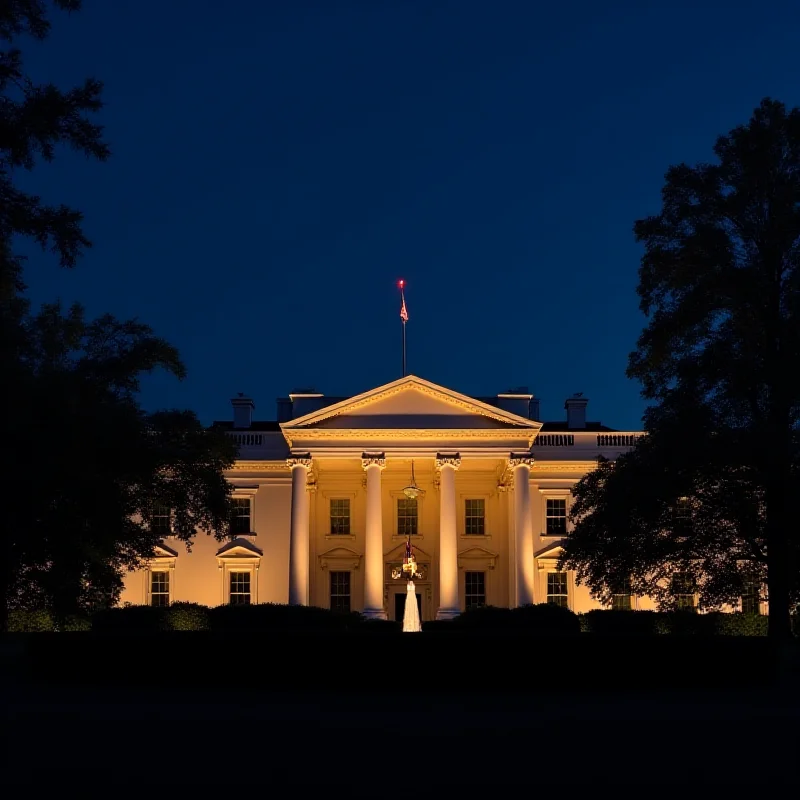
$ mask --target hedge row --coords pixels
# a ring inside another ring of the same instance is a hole
[[[655,635],[662,634],[685,635],[726,636],[767,636],[768,616],[753,614],[713,612],[703,614],[684,611],[671,612],[592,610],[581,615],[581,629],[585,632],[604,635]]]
[[[226,605],[210,608],[199,604],[179,602],[166,607],[135,605],[106,609],[95,613],[90,619],[73,617],[59,619],[47,611],[11,611],[9,617],[9,632],[40,632],[90,630],[106,633],[123,632],[187,631],[225,630],[236,631],[344,631],[353,630],[376,631],[400,631],[399,623],[384,621],[368,621],[358,613],[343,614],[320,608],[265,603],[239,606]]]
[[[91,619],[76,617],[57,618],[46,611],[11,611],[8,630],[16,632],[82,631],[91,630],[105,632],[194,631],[214,630],[235,631],[362,631],[401,632],[401,623],[386,621],[368,621],[358,613],[343,614],[320,608],[271,604],[208,607],[191,603],[175,603],[167,607],[135,606],[108,609],[97,613]],[[483,607],[465,612],[452,621],[423,622],[423,631],[455,632],[466,631],[529,632],[544,635],[573,635],[582,632],[598,635],[648,636],[661,634],[715,636],[766,636],[768,621],[766,616],[736,613],[709,613],[593,610],[579,616],[568,609],[548,604],[537,604],[514,609]],[[795,632],[800,634],[800,618],[794,617]]]

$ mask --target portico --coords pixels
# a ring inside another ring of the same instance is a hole
[[[292,477],[290,537],[289,599],[292,604],[315,604],[313,551],[321,549],[327,563],[334,550],[360,555],[354,572],[363,585],[363,613],[372,619],[387,618],[391,583],[386,564],[400,534],[394,520],[402,498],[398,488],[405,482],[413,460],[425,477],[421,500],[413,505],[417,528],[412,537],[432,553],[431,585],[436,619],[451,619],[463,610],[466,590],[464,565],[475,552],[488,555],[494,569],[498,555],[486,544],[497,547],[510,525],[514,528],[513,571],[507,558],[501,570],[514,581],[517,604],[534,601],[533,532],[529,483],[532,460],[529,450],[541,424],[410,376],[385,386],[280,425],[292,453],[287,461]],[[491,532],[466,533],[461,509],[470,495],[492,512]],[[349,535],[325,531],[326,503],[343,502],[352,497],[353,516]],[[310,493],[322,496],[318,514],[310,513]],[[502,499],[510,492],[516,497],[510,514]]]

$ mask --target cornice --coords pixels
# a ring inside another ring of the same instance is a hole
[[[278,461],[238,460],[227,470],[244,471],[268,471],[273,472],[278,471],[283,472],[288,474],[289,470],[285,459]]]
[[[537,459],[531,467],[531,473],[562,472],[582,472],[584,473],[594,471],[597,467],[597,460],[588,461],[550,462],[544,462]]]
[[[345,429],[324,429],[309,428],[287,430],[283,431],[289,444],[292,448],[296,442],[308,442],[314,440],[340,441],[367,440],[405,440],[411,443],[416,440],[440,440],[449,441],[461,439],[505,441],[518,440],[525,437],[529,444],[536,432],[525,428],[509,429]]]

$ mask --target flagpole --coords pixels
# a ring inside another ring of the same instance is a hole
[[[404,296],[404,289],[405,281],[400,279],[399,286],[401,294],[401,311],[400,313],[402,325],[402,377],[406,377],[406,325],[408,318]]]

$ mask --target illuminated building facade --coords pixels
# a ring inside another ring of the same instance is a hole
[[[586,419],[587,400],[579,395],[567,399],[565,421],[540,422],[538,401],[525,388],[477,400],[411,375],[351,398],[333,398],[305,390],[279,400],[276,422],[255,422],[253,401],[245,397],[233,398],[233,422],[220,423],[239,445],[239,458],[228,474],[236,504],[231,541],[221,543],[199,534],[190,552],[169,535],[169,515],[165,510],[165,542],[147,568],[129,575],[121,602],[157,604],[186,600],[203,604],[285,602],[358,611],[375,618],[402,619],[407,582],[391,578],[403,559],[405,542],[410,533],[423,578],[415,583],[422,620],[451,618],[472,605],[516,606],[534,602],[555,602],[579,612],[598,606],[585,587],[575,585],[572,574],[556,569],[561,543],[570,530],[571,487],[595,465],[599,454],[612,459],[632,446],[640,431],[616,431]],[[613,601],[616,607],[651,608],[648,601],[620,593]]]

